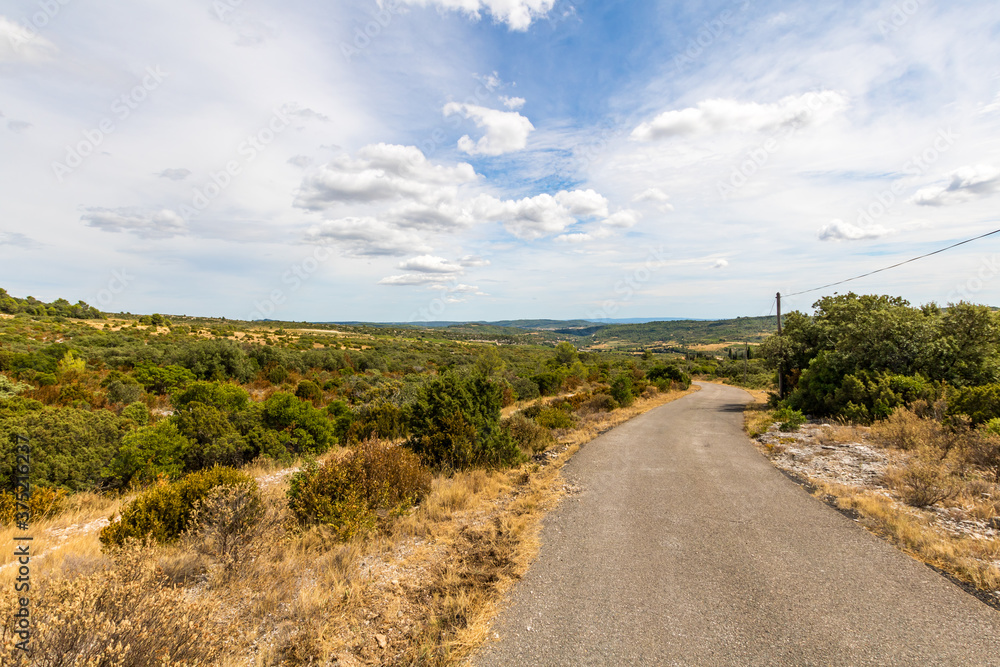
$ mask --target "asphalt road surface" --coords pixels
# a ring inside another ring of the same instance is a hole
[[[742,432],[742,407],[750,396],[735,388],[703,383],[701,391],[644,414],[587,444],[564,469],[565,478],[581,487],[546,518],[540,554],[492,627],[501,639],[491,642],[472,660],[477,667],[547,665],[1000,665],[1000,613],[815,499],[769,464]]]

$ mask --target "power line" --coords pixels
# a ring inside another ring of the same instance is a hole
[[[968,239],[962,241],[923,255],[916,257],[857,276],[811,289],[797,292],[792,294],[782,295],[788,297],[795,296],[821,290],[873,275],[882,272],[922,259],[989,236],[1000,233],[1000,228],[993,231]]]

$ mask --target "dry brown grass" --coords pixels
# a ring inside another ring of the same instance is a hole
[[[33,526],[34,550],[46,555],[32,563],[36,652],[26,664],[55,664],[49,656],[62,655],[63,664],[82,664],[99,654],[106,665],[217,664],[225,667],[317,664],[416,665],[458,665],[486,639],[489,623],[506,590],[522,576],[537,553],[541,520],[562,494],[560,469],[580,445],[628,419],[698,389],[643,397],[627,409],[586,415],[576,430],[564,432],[542,461],[503,471],[475,470],[434,478],[430,492],[420,505],[373,535],[342,542],[333,530],[320,526],[304,530],[293,528],[285,497],[289,475],[263,463],[248,471],[260,479],[265,511],[250,543],[242,543],[238,556],[220,547],[218,530],[192,531],[174,545],[132,550],[112,559],[101,553],[96,531],[84,528],[117,512],[125,500],[93,496],[72,498],[67,512]],[[0,570],[0,586],[12,586],[14,569]],[[10,544],[14,533],[0,530],[0,539]],[[0,563],[10,563],[13,556],[5,553]],[[117,611],[100,606],[112,600]],[[197,630],[197,647],[190,638]]]
[[[753,400],[744,407],[744,429],[751,438],[755,437],[766,432],[775,421],[774,411],[767,406],[768,394],[765,390],[745,389],[752,396]]]

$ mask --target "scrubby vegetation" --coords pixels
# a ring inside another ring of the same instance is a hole
[[[541,510],[554,497],[557,472],[547,465],[599,431],[672,397],[691,383],[683,355],[583,350],[553,334],[484,340],[458,330],[244,322],[180,317],[91,314],[87,320],[33,305],[0,317],[0,532],[11,532],[15,513],[12,434],[27,436],[33,446],[31,514],[41,552],[35,652],[15,664],[94,661],[99,655],[135,665],[214,663],[226,656],[253,654],[258,664],[303,664],[354,655],[372,662],[440,664],[457,661],[471,646],[464,637],[527,562]],[[411,575],[406,589],[389,594],[358,573],[384,560],[406,570],[404,554],[433,542],[435,549],[420,551],[421,575]],[[396,595],[404,607],[380,618],[411,624],[405,633],[386,630],[392,654],[368,633],[369,610]],[[92,612],[107,600],[128,611]],[[202,647],[193,645],[191,636],[210,637]],[[196,632],[174,622],[186,615]],[[14,641],[7,626],[1,641]]]

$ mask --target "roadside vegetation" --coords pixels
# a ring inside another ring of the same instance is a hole
[[[32,654],[15,653],[13,627],[6,623],[0,640],[11,664],[246,665],[349,664],[455,664],[481,642],[495,603],[533,558],[540,517],[564,491],[558,469],[579,445],[618,423],[690,390],[683,357],[581,351],[568,342],[505,344],[445,337],[430,329],[231,322],[178,317],[107,315],[86,307],[87,319],[77,319],[60,307],[9,297],[0,327],[0,538],[12,544],[15,520],[13,434],[25,435],[32,444]],[[13,555],[0,557],[0,586],[13,590]],[[0,613],[10,620],[16,601],[0,597]]]
[[[787,315],[783,337],[773,336],[762,343],[760,354],[772,374],[771,394],[756,392],[758,400],[745,411],[746,430],[778,466],[804,479],[817,496],[856,517],[864,526],[976,591],[983,600],[1000,607],[1000,318],[988,307],[966,303],[913,307],[900,298],[849,294],[818,300],[812,317],[796,311]],[[783,373],[786,395],[780,398],[774,390],[778,372]]]

